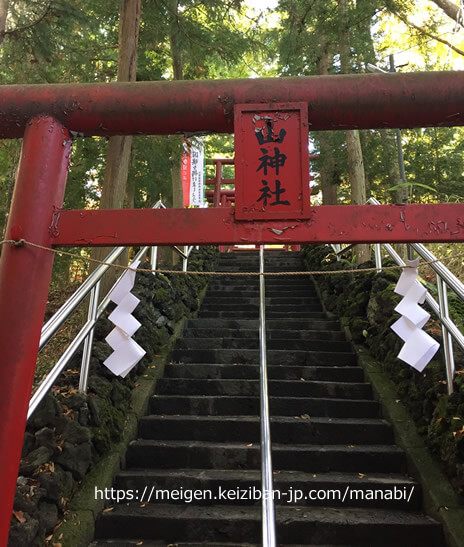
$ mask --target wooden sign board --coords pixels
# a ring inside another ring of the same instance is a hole
[[[236,220],[250,220],[301,219],[309,217],[310,201],[307,103],[287,103],[285,104],[257,104],[235,105],[234,117],[235,129],[235,187],[236,193],[235,214]]]

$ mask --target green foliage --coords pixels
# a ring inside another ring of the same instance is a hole
[[[381,5],[373,0],[347,0],[346,14],[341,18],[337,0],[281,0],[273,12],[253,11],[246,0],[178,0],[178,14],[172,12],[170,0],[161,0],[154,2],[143,2],[138,53],[137,80],[167,80],[172,78],[171,26],[175,18],[178,25],[178,41],[185,79],[206,79],[273,75],[296,76],[317,74],[324,51],[328,52],[328,72],[333,75],[340,72],[339,35],[349,38],[352,72],[363,73],[368,62],[388,70],[387,55],[403,47],[414,53],[405,70],[440,69],[451,66],[457,55],[438,42],[407,26],[399,17],[409,20],[438,36],[446,26],[446,16],[431,3],[421,8],[412,0],[389,0]],[[113,82],[117,76],[119,3],[106,0],[10,0],[4,40],[1,47],[0,84],[62,82]],[[413,202],[441,201],[462,202],[464,177],[464,130],[460,128],[428,128],[402,131],[407,181]],[[155,136],[151,137],[134,137],[129,179],[136,207],[150,207],[161,195],[169,205],[172,201],[171,167],[180,161],[180,139],[176,136]],[[104,175],[107,140],[103,138],[76,139],[65,198],[65,208],[97,207]],[[387,168],[395,158],[386,154],[385,144],[378,131],[363,131],[361,135],[369,193],[382,202],[389,202],[398,183]],[[1,141],[0,146],[0,228],[2,232],[11,197],[20,141]],[[331,182],[339,186],[338,203],[349,203],[350,191],[343,130],[324,133],[334,154]],[[229,135],[209,135],[205,137],[206,158],[234,156],[233,137]],[[66,258],[58,258],[55,281],[65,283],[70,265]],[[316,176],[329,161],[323,156],[310,165]],[[310,134],[314,151],[320,150],[321,133]],[[225,166],[223,173],[225,178],[234,178],[234,166]],[[461,36],[455,35],[452,42],[460,48]],[[207,166],[207,178],[213,178],[213,166]]]

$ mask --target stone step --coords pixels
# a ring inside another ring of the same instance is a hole
[[[226,288],[230,288],[234,290],[255,289],[259,290],[259,275],[248,276],[220,275],[222,276],[212,277],[210,284],[208,288],[216,290],[223,290]],[[314,285],[309,278],[294,276],[285,278],[282,276],[269,276],[265,278],[265,289],[276,290],[305,290],[310,289],[315,291]]]
[[[266,318],[266,331],[273,330],[273,329],[295,331],[300,330],[304,331],[317,330],[324,330],[322,331],[332,330],[340,332],[340,323],[336,320],[330,320],[326,318],[318,319],[296,319],[286,318],[284,321]],[[232,329],[259,329],[259,319],[248,319],[214,318],[197,318],[187,320],[186,324],[186,328],[209,328]]]
[[[297,380],[270,380],[269,381],[269,396],[315,397],[353,399],[365,399],[371,397],[372,391],[369,383],[357,382]],[[260,387],[259,379],[220,379],[160,378],[157,384],[157,390],[158,394],[187,395],[215,395],[240,396],[245,395],[258,396]]]
[[[264,272],[275,271],[285,273],[289,271],[307,272],[303,262],[296,260],[291,261],[279,260],[264,262]],[[227,262],[219,262],[216,267],[217,269],[222,268],[226,268],[232,271],[237,272],[243,271],[248,272],[246,268],[251,267],[250,272],[254,272],[259,271],[259,263],[245,262],[240,264]]]
[[[209,311],[211,310],[200,309],[198,316],[200,318],[250,319],[252,319],[259,316],[259,310],[243,311],[239,309],[229,310],[226,311],[220,310]],[[314,311],[309,311],[306,309],[303,311],[288,311],[286,312],[282,311],[266,310],[266,318],[273,319],[280,319],[283,323],[288,319],[325,319],[326,315],[322,312]]]
[[[306,507],[302,506],[280,506],[276,512],[277,534],[279,542],[296,543],[309,540],[316,544],[337,543],[342,537],[344,543],[356,545],[373,545],[381,547],[390,547],[395,544],[416,547],[437,547],[444,544],[440,527],[434,520],[417,513],[406,513],[401,511],[361,508]],[[140,503],[115,505],[113,510],[101,514],[96,523],[96,537],[101,538],[132,538],[135,530],[140,539],[161,539],[170,544],[182,541],[218,541],[222,543],[229,541],[259,542],[261,535],[261,509],[259,505],[245,507],[217,505],[207,507],[188,504],[179,506],[164,504],[148,504],[142,507]]]
[[[240,306],[248,305],[259,306],[259,295],[251,297],[247,296],[228,295],[216,296],[207,294],[202,303],[202,307],[214,305],[218,306],[220,305],[231,306],[233,305]],[[320,307],[320,301],[318,297],[314,296],[301,296],[300,293],[292,296],[282,297],[266,296],[266,309],[274,308],[275,306],[290,305],[299,307],[302,306],[316,306]]]
[[[332,506],[401,509],[408,511],[420,510],[422,493],[420,484],[410,478],[397,474],[331,473],[315,474],[311,472],[276,470],[273,479],[274,500],[276,505]],[[194,501],[200,505],[252,505],[260,501],[261,491],[261,474],[259,470],[172,469],[160,470],[132,469],[119,472],[113,488],[123,491],[129,492],[140,501],[160,503],[178,503],[181,495],[185,494],[187,503]],[[193,491],[203,492],[196,501],[193,497]]]
[[[89,547],[106,547],[110,546],[115,547],[138,547],[142,545],[145,547],[160,547],[161,545],[165,546],[167,542],[155,540],[144,540],[142,544],[140,539],[127,539],[123,540],[113,539],[107,539],[105,540],[98,540],[91,543]],[[190,542],[176,542],[174,547],[255,547],[261,547],[261,544],[227,542],[215,543],[217,542],[201,541],[200,543],[188,541]],[[297,545],[284,544],[280,543],[278,547],[316,547],[313,545],[300,543]],[[338,546],[324,545],[324,547],[347,547],[349,546],[337,545]]]
[[[286,350],[290,352],[295,350],[310,351],[350,352],[353,349],[351,343],[346,341],[326,340],[308,340],[288,339],[283,338],[279,339],[271,339],[267,341],[267,350]],[[259,337],[253,338],[183,338],[178,339],[175,346],[176,350],[187,349],[217,349],[221,348],[230,349],[259,349]]]
[[[358,362],[356,354],[351,352],[307,351],[294,350],[290,352],[285,350],[275,350],[271,349],[267,351],[267,361],[268,365],[307,365],[311,366],[328,365],[333,366],[354,365]],[[182,363],[216,363],[233,364],[237,363],[246,364],[255,364],[260,362],[260,354],[259,350],[251,349],[174,349],[171,353],[171,360]]]
[[[246,365],[200,364],[181,364],[170,364],[165,367],[165,378],[191,378],[207,380],[208,379],[255,379],[259,378],[259,365]],[[269,379],[294,380],[316,380],[350,382],[364,382],[364,371],[359,367],[327,367],[289,366],[281,365],[279,366],[271,366],[267,367]]]
[[[260,442],[220,442],[185,440],[158,440],[138,439],[131,442],[128,449],[126,459],[128,467],[165,469],[170,468],[237,469],[260,469]],[[401,473],[406,471],[406,459],[402,450],[393,444],[381,445],[356,445],[351,443],[326,445],[310,444],[296,444],[292,446],[284,445],[274,441],[272,445],[272,461],[274,470],[294,470],[309,471],[315,473],[332,471],[362,473],[380,472],[385,473]]]
[[[206,292],[205,299],[213,298],[229,299],[238,298],[253,298],[259,301],[259,287],[249,288],[235,289],[231,287],[225,287],[220,290],[215,289],[210,286]],[[271,298],[318,298],[316,291],[310,287],[306,289],[293,289],[289,288],[288,290],[272,289],[268,287],[266,290],[266,299]]]
[[[293,340],[330,340],[345,341],[345,334],[340,331],[300,330],[266,329],[267,340],[276,340],[280,339]],[[227,338],[238,338],[247,339],[256,338],[260,335],[258,328],[252,329],[202,328],[185,328],[182,334],[184,338],[214,338],[218,337]]]
[[[275,443],[299,444],[387,444],[393,442],[391,427],[387,422],[379,419],[348,419],[319,417],[309,418],[280,416],[271,418],[271,438]],[[142,418],[139,422],[139,437],[147,439],[170,440],[192,440],[216,442],[232,442],[259,443],[260,435],[260,421],[258,416],[188,416],[150,415]]]
[[[195,395],[191,396],[185,395],[154,395],[151,399],[149,409],[150,413],[155,414],[173,415],[177,414],[184,415],[208,415],[212,416],[245,415],[259,415],[259,396],[215,396]],[[298,416],[308,415],[312,417],[369,418],[377,418],[381,415],[378,403],[373,400],[349,399],[286,397],[269,397],[270,412],[272,416]]]
[[[259,303],[243,303],[231,301],[226,303],[224,302],[213,303],[213,301],[208,300],[207,302],[203,302],[201,309],[201,313],[213,311],[218,311],[224,313],[229,313],[234,314],[237,312],[252,312],[255,314],[259,314]],[[322,308],[319,302],[307,303],[299,301],[298,305],[290,303],[286,304],[280,304],[266,305],[265,311],[267,315],[271,313],[279,313],[284,315],[288,313],[293,314],[293,313],[318,312],[322,312]]]
[[[303,266],[303,261],[301,256],[296,257],[280,257],[264,258],[264,267],[267,268],[274,267],[282,265],[296,265]],[[259,257],[242,257],[235,259],[225,259],[220,258],[217,264],[221,266],[242,267],[245,265],[255,265],[259,266]]]

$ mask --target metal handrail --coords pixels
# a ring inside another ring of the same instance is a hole
[[[84,347],[79,382],[79,388],[80,392],[86,392],[93,339],[94,328],[97,321],[109,304],[111,289],[98,306],[98,302],[101,278],[122,253],[126,247],[115,247],[104,260],[105,264],[100,264],[69,299],[65,302],[43,327],[39,346],[39,350],[43,348],[52,337],[90,292],[90,302],[87,320],[76,336],[46,376],[30,400],[27,418],[29,419],[37,408],[42,400],[54,384],[56,380],[80,346],[84,341]],[[187,271],[189,256],[194,247],[184,247],[184,251],[176,247],[172,248],[183,257],[183,271]],[[158,246],[151,247],[150,259],[151,269],[156,270]],[[146,246],[141,248],[132,262],[142,259],[150,247]],[[152,209],[167,208],[159,199]],[[115,284],[119,282],[120,276]]]
[[[262,538],[264,547],[275,547],[276,543],[275,514],[273,495],[272,457],[271,452],[270,417],[269,407],[268,388],[266,342],[265,309],[265,292],[264,269],[264,246],[260,245],[260,300],[259,329],[260,351],[260,416],[261,438],[261,471],[262,493]]]
[[[426,294],[426,301],[435,315],[437,315],[441,325],[443,342],[443,350],[446,370],[447,382],[447,391],[449,395],[454,392],[453,382],[455,370],[453,347],[452,341],[455,340],[464,351],[464,336],[449,316],[449,311],[447,291],[448,286],[464,302],[464,284],[441,262],[423,245],[419,243],[407,244],[422,258],[428,262],[431,268],[435,271],[437,278],[438,303],[432,296],[428,290]],[[382,264],[381,245],[397,264],[404,267],[405,263],[391,245],[377,243],[375,246],[375,258],[377,271],[381,270]],[[381,205],[375,198],[369,198],[368,203],[375,205]]]
[[[45,324],[42,329],[39,346],[39,350],[43,348],[61,326],[75,310],[100,280],[103,276],[110,266],[106,265],[100,264],[94,271],[59,309]],[[114,263],[124,250],[124,247],[116,247],[108,254],[104,261],[109,264]]]

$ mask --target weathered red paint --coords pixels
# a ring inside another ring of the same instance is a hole
[[[1,418],[0,437],[0,545],[7,545],[7,541],[27,413],[53,262],[53,253],[28,246],[16,247],[8,245],[3,248],[0,264],[0,354],[1,358],[0,375],[0,414]],[[31,120],[25,132],[20,163],[5,239],[26,239],[45,246],[50,245],[56,230],[55,222],[59,216],[53,216],[53,210],[62,206],[71,146],[69,132],[51,117],[42,117]]]
[[[238,220],[290,219],[307,218],[309,213],[309,169],[307,105],[303,103],[276,104],[272,106],[256,104],[235,106],[235,215]]]
[[[350,243],[373,242],[428,242],[464,241],[464,204],[429,204],[425,205],[339,206],[311,206],[308,220],[236,221],[233,208],[185,209],[91,210],[76,210],[62,211],[58,224],[58,233],[54,241],[54,246],[91,246],[201,244],[257,244],[346,242]]]
[[[235,104],[289,102],[307,102],[311,130],[331,130],[357,128],[396,128],[464,125],[464,72],[446,72],[316,76],[292,78],[160,82],[146,82],[99,84],[16,85],[0,86],[0,138],[21,137],[29,119],[37,115],[47,113],[59,120],[69,129],[86,135],[143,134],[172,134],[178,132],[216,131],[222,133],[233,133],[233,109]]]

